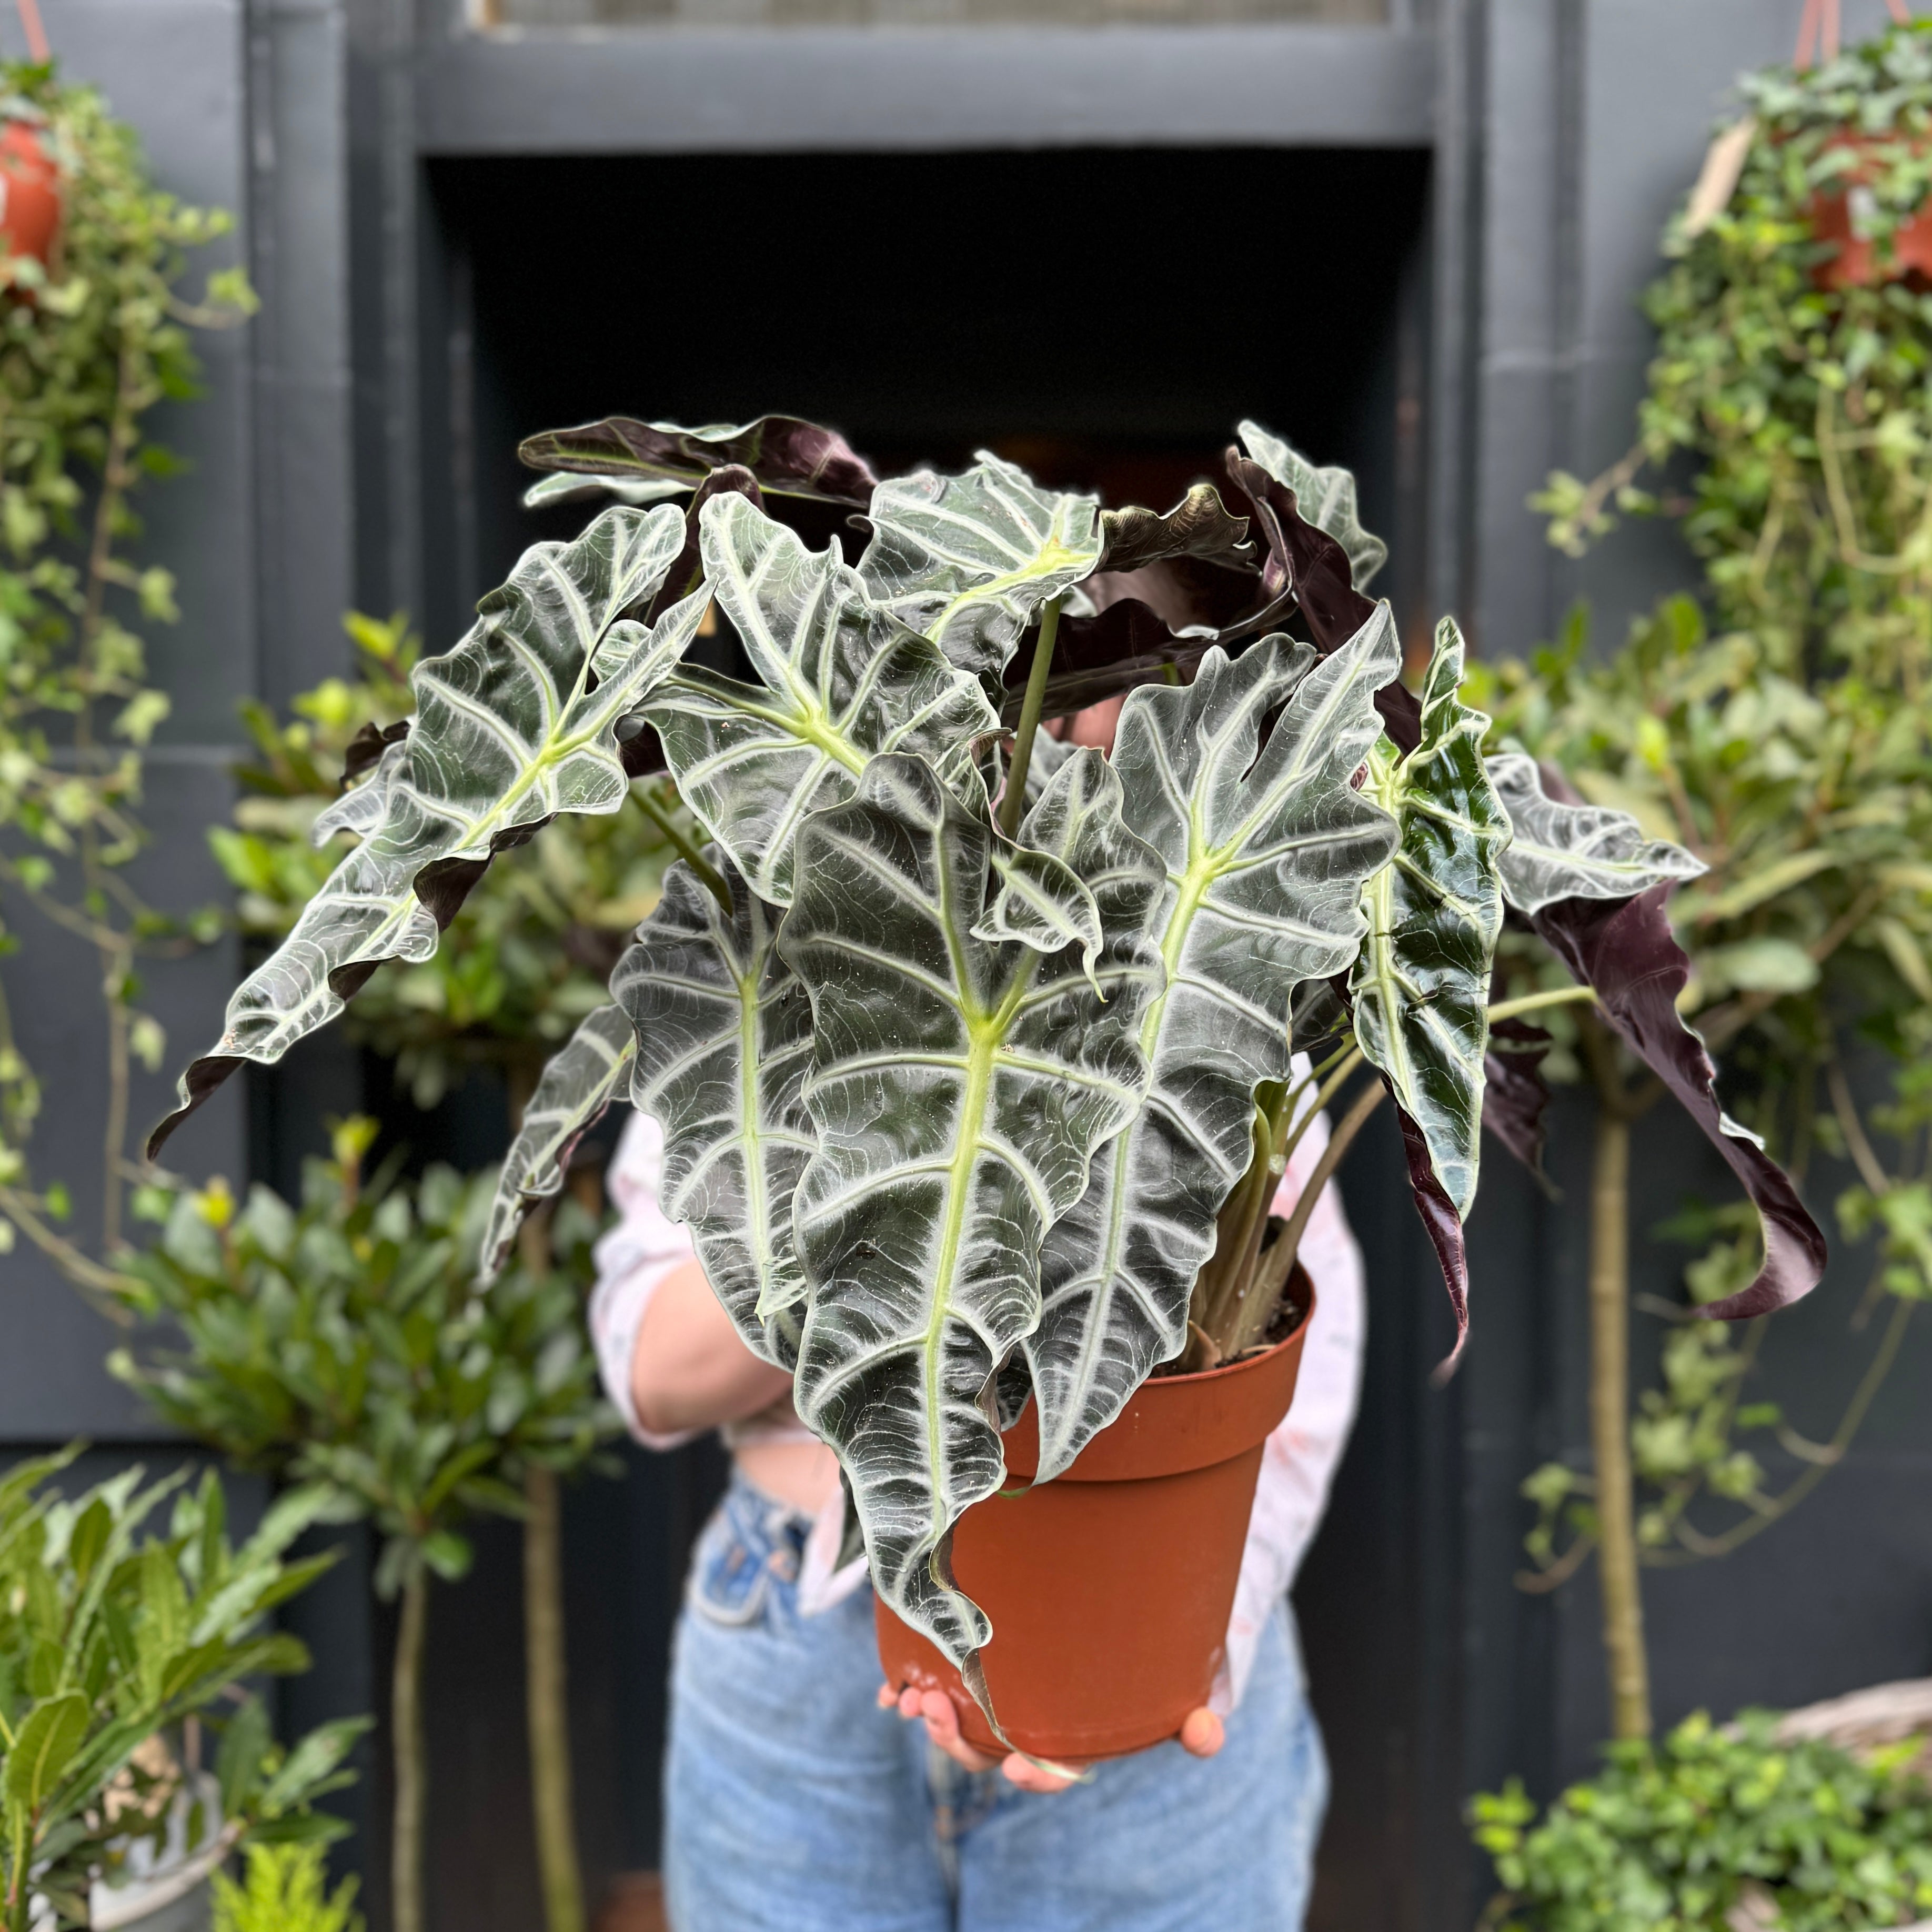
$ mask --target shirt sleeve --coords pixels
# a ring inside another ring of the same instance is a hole
[[[632,1112],[607,1174],[607,1189],[620,1217],[598,1240],[594,1250],[597,1276],[588,1311],[590,1330],[604,1390],[634,1438],[655,1450],[673,1449],[698,1438],[702,1430],[661,1435],[644,1430],[638,1422],[632,1388],[632,1369],[639,1330],[650,1301],[664,1280],[695,1255],[688,1230],[666,1217],[659,1204],[658,1188],[663,1165],[663,1135],[658,1121],[641,1112]]]
[[[1290,1414],[1267,1440],[1224,1657],[1210,1700],[1210,1707],[1225,1716],[1238,1706],[1250,1672],[1260,1633],[1292,1582],[1324,1513],[1332,1481],[1352,1429],[1358,1402],[1366,1328],[1363,1262],[1335,1186],[1330,1184],[1312,1211],[1300,1242],[1300,1257],[1316,1288],[1316,1302]],[[1328,1144],[1328,1122],[1318,1117],[1310,1126],[1288,1163],[1273,1208],[1278,1215],[1289,1213]]]

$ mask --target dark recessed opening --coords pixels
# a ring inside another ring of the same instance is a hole
[[[426,386],[430,472],[452,478],[428,506],[448,550],[430,580],[458,593],[436,617],[452,625],[533,536],[567,534],[583,520],[574,509],[534,518],[519,508],[516,441],[531,432],[619,412],[700,424],[781,410],[831,422],[884,469],[962,466],[983,442],[1054,483],[1100,488],[1109,500],[1168,503],[1195,477],[1214,473],[1238,419],[1254,416],[1318,458],[1358,470],[1368,521],[1397,539],[1396,556],[1420,550],[1412,464],[1402,460],[1398,424],[1413,442],[1424,358],[1420,279],[1428,175],[1421,152],[1229,149],[952,154],[482,160],[434,164],[430,181],[446,257],[442,312],[425,316],[427,362],[447,372],[448,386]]]

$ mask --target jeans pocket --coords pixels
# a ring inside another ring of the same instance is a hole
[[[748,1542],[729,1507],[719,1511],[703,1535],[694,1556],[688,1588],[690,1605],[710,1622],[724,1627],[745,1628],[758,1622],[764,1613],[771,1576],[766,1551]]]

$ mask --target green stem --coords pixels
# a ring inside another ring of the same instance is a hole
[[[1301,1112],[1298,1121],[1292,1112],[1289,1118],[1294,1124],[1281,1150],[1283,1169],[1294,1156],[1301,1140],[1364,1060],[1360,1048],[1352,1042],[1347,1048],[1338,1052],[1320,1071],[1325,1072],[1332,1066],[1334,1070],[1318,1089],[1313,1103]]]
[[[583,1888],[574,1839],[567,1698],[567,1662],[563,1608],[561,1486],[555,1471],[534,1467],[526,1474],[524,1567],[527,1719],[536,1833],[547,1932],[585,1932]]]
[[[1629,1424],[1629,1295],[1628,1242],[1630,1124],[1625,1112],[1606,1095],[1598,1111],[1592,1183],[1589,1268],[1591,1342],[1589,1400],[1603,1628],[1614,1737],[1641,1740],[1651,1734],[1652,1720],[1636,1532]]]
[[[1387,1093],[1385,1084],[1378,1077],[1368,1082],[1347,1114],[1336,1126],[1277,1241],[1284,1246],[1289,1270],[1306,1226],[1322,1192],[1352,1143]]]
[[[657,796],[654,786],[640,787],[636,795],[643,809],[709,890],[728,917],[734,910],[730,892],[722,875],[713,868]]]
[[[426,1795],[426,1769],[422,1682],[428,1604],[429,1574],[418,1553],[411,1563],[403,1592],[401,1616],[392,1671],[391,1720],[394,1791],[392,1886],[393,1932],[424,1932],[423,1851]]]
[[[1563,1004],[1597,1001],[1598,996],[1593,987],[1580,986],[1538,992],[1494,1004],[1487,1009],[1487,1019],[1491,1024],[1532,1012]]]
[[[1024,808],[1025,783],[1042,708],[1061,610],[1061,599],[1056,596],[1045,606],[1016,734],[1014,747],[998,819],[998,828],[1009,839],[1015,837]]]

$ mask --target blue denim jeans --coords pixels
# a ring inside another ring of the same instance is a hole
[[[1021,1792],[998,1772],[970,1774],[926,1744],[923,1729],[875,1706],[880,1681],[869,1590],[809,1618],[797,1614],[796,1583],[807,1526],[805,1519],[737,1479],[700,1540],[676,1637],[666,1783],[665,1880],[673,1932],[1299,1932],[1328,1780],[1286,1604],[1267,1632],[1222,1753],[1200,1761],[1172,1743],[1096,1766],[1092,1781],[1050,1796]]]

